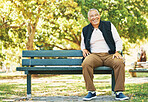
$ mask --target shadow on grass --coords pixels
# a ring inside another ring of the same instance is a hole
[[[9,75],[5,74],[6,75],[1,76],[3,75],[0,75],[0,79],[17,79],[21,78],[26,79],[28,77],[25,75],[11,75],[13,76]],[[42,75],[34,74],[33,73],[32,78],[38,78],[42,77],[46,78],[46,77],[50,78],[51,77],[60,76],[58,75],[50,75],[46,74]]]
[[[22,96],[20,97],[25,96],[26,92],[26,88],[24,87],[27,85],[23,84],[14,84],[10,83],[12,84],[7,83],[4,83],[0,84],[0,101],[3,99],[7,99],[19,97]]]
[[[69,97],[70,96],[75,96],[84,97],[87,93],[86,89],[85,88],[85,83],[82,81],[70,81],[64,82],[60,81],[52,83],[41,80],[38,81],[40,82],[36,82],[32,83],[32,96],[35,97],[43,97],[47,98],[51,96],[52,97],[65,96]],[[11,83],[1,83],[0,86],[0,101],[2,101],[4,99],[14,99],[22,97],[26,97],[26,83],[21,84],[18,82],[16,83],[15,81]],[[132,98],[131,99],[130,102],[147,102],[148,98],[148,83],[140,83],[138,84],[130,83],[125,85],[125,90],[127,90],[123,93],[128,96]],[[98,96],[103,95],[103,96],[107,95],[111,96],[111,87],[110,83],[95,83],[96,88],[98,93]],[[78,76],[77,80],[80,80],[81,78],[82,77]],[[58,80],[59,78],[60,77],[64,77],[66,80],[65,76],[58,76]],[[26,79],[23,79],[21,80],[25,82]],[[51,80],[47,76],[46,80],[47,79]],[[54,77],[52,80],[55,80]],[[44,85],[43,83],[44,81]],[[126,100],[125,102],[127,102]],[[72,77],[73,79],[73,76]],[[45,77],[44,78],[45,80]],[[53,96],[54,95],[56,96]]]

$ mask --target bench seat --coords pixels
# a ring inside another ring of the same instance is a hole
[[[47,66],[49,67],[17,67],[17,69],[15,70],[20,71],[28,71],[30,75],[31,74],[82,74],[82,67],[80,66],[81,67],[66,66],[53,66],[55,67],[51,66]],[[103,66],[95,68],[94,73],[95,74],[110,74],[112,73],[112,69],[110,67]]]
[[[129,72],[148,72],[148,69],[140,69],[136,68],[138,69],[130,69]]]
[[[133,68],[134,69],[129,69],[129,73],[130,73],[132,77],[136,77],[137,76],[136,72],[138,72],[147,73],[148,71],[148,62],[135,62]]]

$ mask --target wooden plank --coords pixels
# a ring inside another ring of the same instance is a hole
[[[129,72],[148,72],[148,69],[130,69]]]
[[[54,71],[67,70],[71,71],[74,70],[82,70],[82,67],[58,67],[54,66],[56,67],[53,66],[51,67],[17,67],[17,71]]]
[[[22,56],[25,57],[82,57],[83,55],[82,56],[82,51],[80,50],[25,50],[22,52]]]
[[[32,66],[30,65],[36,66],[34,65],[38,66],[42,66],[46,65],[44,66],[51,65],[56,66],[59,65],[57,66],[61,65],[65,65],[63,66],[68,65],[72,65],[77,66],[81,65],[82,61],[82,59],[23,59],[22,62],[22,66]]]
[[[82,67],[81,66],[79,67],[17,67],[16,70],[19,71],[27,71],[29,75],[30,74],[82,74]],[[95,74],[112,74],[113,71],[112,68],[104,66],[99,67],[95,68],[94,73]]]
[[[77,67],[73,67],[65,66],[64,67],[60,66],[50,66],[46,67],[17,67],[16,70],[19,71],[61,71],[59,70],[63,71],[62,70],[72,71],[77,70],[82,71],[82,67],[81,66]],[[100,70],[112,71],[112,68],[104,66],[100,66],[102,67],[98,67],[93,70],[97,70],[102,71]]]
[[[68,75],[73,74],[81,74],[82,76],[82,71],[78,70],[70,71],[65,70],[61,71],[28,71],[29,74],[56,74],[54,75],[61,74],[70,74]],[[96,70],[95,69],[94,74],[112,74],[112,71],[102,70]]]

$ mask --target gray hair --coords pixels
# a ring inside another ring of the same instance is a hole
[[[88,18],[89,16],[90,11],[94,11],[94,10],[98,12],[99,14],[99,11],[97,9],[93,8],[89,10],[88,13]]]

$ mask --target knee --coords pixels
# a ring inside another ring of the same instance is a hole
[[[114,66],[120,66],[122,68],[123,67],[124,69],[125,64],[123,59],[116,59],[114,62]]]
[[[84,61],[83,60],[82,67],[83,69],[89,67],[87,66],[92,66],[88,63],[90,62]]]
[[[85,69],[92,67],[93,67],[92,61],[88,60],[84,60],[82,64],[82,68]]]

